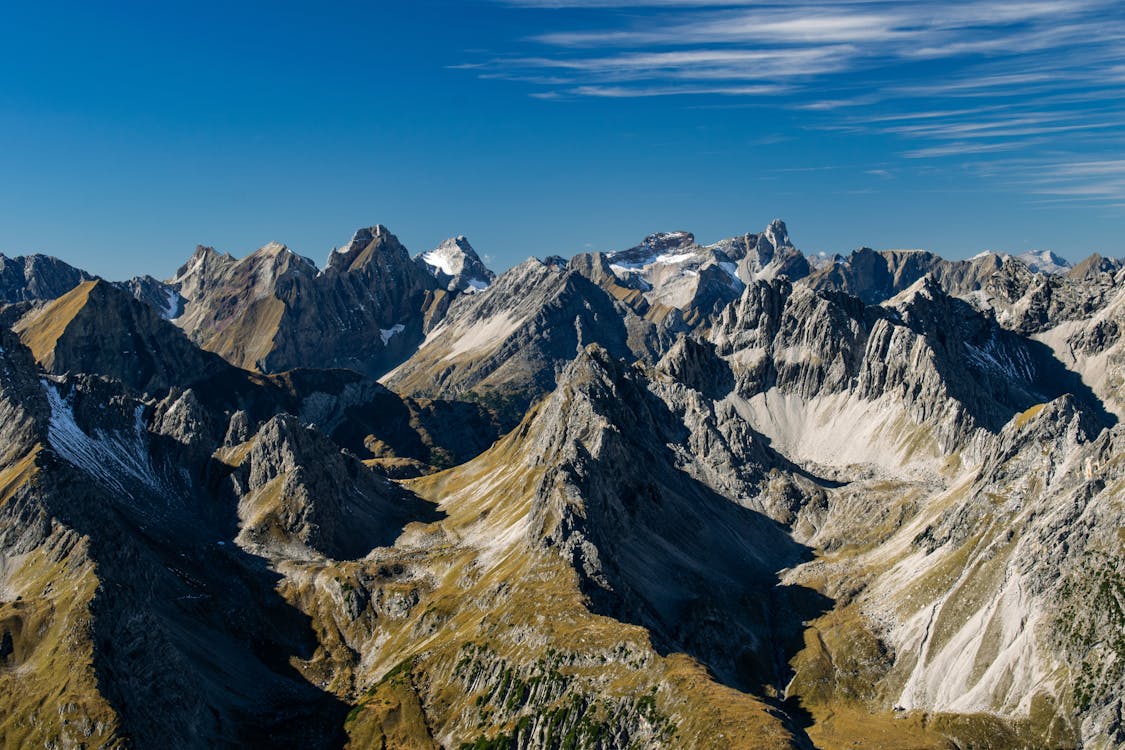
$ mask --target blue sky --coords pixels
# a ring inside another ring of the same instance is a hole
[[[46,252],[115,279],[143,272],[168,277],[200,242],[241,256],[274,239],[320,262],[358,226],[384,222],[416,253],[463,233],[499,269],[530,256],[627,247],[651,231],[688,229],[704,242],[759,229],[776,216],[786,220],[796,245],[809,252],[846,252],[863,244],[879,248],[924,247],[954,258],[994,250],[1051,249],[1074,260],[1091,252],[1125,255],[1125,11],[1119,2],[1060,0],[928,2],[837,0],[749,3],[732,0],[416,0],[412,2],[216,3],[4,3],[0,15],[0,253]]]

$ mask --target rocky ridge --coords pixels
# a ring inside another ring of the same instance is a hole
[[[434,276],[381,226],[362,231],[321,270],[277,244],[240,261],[202,248],[169,284],[141,279],[121,287],[90,279],[37,298],[22,274],[0,319],[0,679],[6,686],[0,733],[8,743],[79,746],[260,744],[304,746],[582,748],[646,747],[1123,748],[1122,541],[1125,489],[1120,416],[1122,267],[1097,257],[1064,272],[996,254],[953,263],[924,253],[859,251],[832,264],[808,264],[777,222],[764,232],[702,247],[688,233],[655,234],[629,252],[527,261],[472,294]],[[354,322],[355,346],[326,336],[318,361],[307,347],[334,315]],[[223,324],[225,357],[258,368],[243,370],[192,343]],[[350,367],[264,373],[286,362]],[[170,289],[185,302],[172,323]],[[382,385],[371,378],[401,357]]]

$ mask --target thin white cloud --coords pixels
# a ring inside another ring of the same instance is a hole
[[[750,96],[767,96],[782,93],[782,87],[770,85],[758,86],[662,86],[640,87],[608,86],[581,86],[563,92],[571,95],[607,98],[622,98],[693,95]]]
[[[841,138],[856,134],[895,139],[899,155],[920,168],[965,163],[975,155],[992,166],[978,168],[979,174],[1034,188],[1036,194],[1125,200],[1125,175],[1115,167],[1098,167],[1125,150],[1125,13],[1118,0],[953,0],[938,3],[919,0],[809,0],[750,2],[739,0],[495,0],[528,9],[584,9],[581,14],[543,13],[544,23],[556,25],[516,42],[524,51],[474,62],[476,74],[541,87],[530,94],[543,99],[722,96],[788,112],[802,130],[830,132]],[[1067,171],[1068,161],[1103,173]],[[867,172],[879,177],[894,173],[881,167]],[[565,23],[580,17],[582,26]],[[1105,153],[1105,162],[1089,158]]]
[[[957,142],[907,151],[902,154],[907,159],[927,159],[952,156],[963,156],[969,154],[978,154],[1020,150],[1030,145],[1037,145],[1043,141],[1037,141],[1033,143],[1013,141],[989,144],[983,143]]]

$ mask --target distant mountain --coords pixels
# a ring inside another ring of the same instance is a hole
[[[404,247],[382,226],[360,229],[346,246],[332,252],[323,272],[314,263],[277,244],[268,245],[240,261],[201,247],[170,282],[170,287],[186,301],[176,322],[195,340],[239,367],[275,372],[302,366],[343,367],[378,376],[408,356],[449,302],[450,291],[412,260]]]
[[[1041,273],[1066,273],[1072,267],[1070,262],[1049,251],[1029,251],[1016,256],[1019,260],[1023,262],[1033,271]]]
[[[10,258],[0,254],[0,304],[27,301],[55,299],[69,291],[81,282],[92,280],[94,276],[50,256],[38,255]]]
[[[639,246],[587,259],[580,255],[571,262],[578,268],[609,268],[590,277],[612,291],[616,288],[636,290],[637,294],[614,293],[641,316],[653,322],[682,332],[707,323],[718,310],[737,297],[746,283],[759,278],[771,278],[783,274],[797,279],[808,274],[809,264],[803,255],[791,245],[784,222],[774,221],[762,234],[749,234],[706,246],[697,245],[694,235],[687,232],[670,232],[650,235]]]
[[[457,291],[471,293],[486,289],[495,277],[494,273],[485,266],[464,235],[447,240],[434,249],[416,256],[414,260],[437,280],[438,284],[449,291]]]

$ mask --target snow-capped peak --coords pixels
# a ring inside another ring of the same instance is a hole
[[[456,276],[463,270],[467,257],[476,257],[476,253],[463,235],[443,241],[437,248],[421,254],[421,259],[427,265],[449,276]]]
[[[495,276],[483,263],[465,236],[460,235],[444,241],[437,247],[416,257],[415,261],[450,290],[456,289],[468,293],[472,293],[486,289]]]
[[[1052,274],[1065,273],[1073,266],[1070,262],[1048,250],[1041,251],[1029,251],[1016,256],[1021,261],[1027,265],[1033,272]]]

